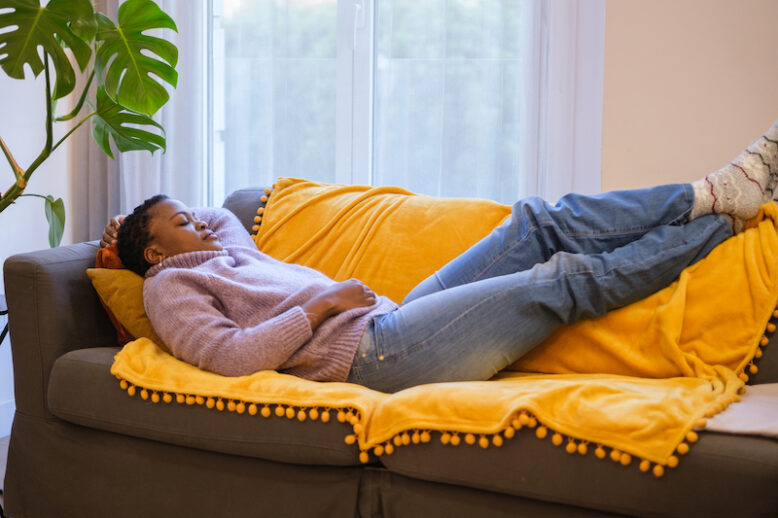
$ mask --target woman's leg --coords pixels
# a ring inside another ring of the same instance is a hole
[[[568,195],[552,206],[535,197],[514,204],[512,218],[491,234],[413,289],[404,302],[441,290],[487,278],[525,270],[549,259],[555,252],[598,253],[612,250],[640,237],[654,227],[667,224],[681,224],[712,213],[725,214],[734,227],[741,228],[744,220],[755,216],[760,206],[772,199],[778,180],[778,119],[764,135],[754,141],[728,165],[690,185],[671,185],[641,190],[612,192],[594,196]]]
[[[434,292],[492,277],[496,277],[530,269],[536,264],[545,262],[556,252],[582,253],[589,254],[610,251],[642,237],[647,231],[659,226],[686,223],[695,197],[691,186],[678,184],[637,190],[617,191],[589,196],[577,194],[568,194],[552,205],[536,197],[521,200],[513,206],[511,217],[487,236],[413,289],[405,299],[404,303]]]
[[[444,290],[416,299],[392,313],[378,317],[372,322],[352,369],[349,380],[379,390],[391,392],[422,383],[487,379],[519,358],[547,337],[561,324],[570,324],[580,319],[597,316],[645,297],[674,281],[684,267],[698,260],[733,233],[729,221],[721,216],[710,215],[680,226],[660,226],[645,233],[643,237],[614,250],[595,254],[574,254],[561,252],[525,271],[494,277]]]

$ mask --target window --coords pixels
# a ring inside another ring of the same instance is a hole
[[[587,16],[575,0],[551,2],[542,0],[213,0],[209,1],[210,67],[210,204],[237,188],[271,184],[277,176],[293,176],[328,182],[398,185],[416,192],[434,195],[486,197],[505,203],[543,191],[543,175],[553,178],[562,192],[571,189],[548,170],[554,161],[544,161],[544,151],[554,144],[543,131],[568,135],[576,129],[570,124],[544,125],[546,119],[565,120],[558,110],[548,109],[556,66],[549,66],[550,47],[573,61],[561,77],[576,79],[577,38],[585,37],[578,22]],[[570,36],[568,46],[547,45],[553,31]],[[604,1],[596,3],[604,19]],[[572,103],[566,114],[582,108]],[[563,30],[553,19],[569,24]],[[571,153],[580,143],[568,143]]]

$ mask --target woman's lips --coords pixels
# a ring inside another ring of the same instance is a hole
[[[203,239],[204,240],[218,240],[218,236],[213,232],[211,232],[207,234],[206,235]]]

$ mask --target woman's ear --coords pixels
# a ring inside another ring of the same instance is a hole
[[[148,245],[144,250],[144,258],[148,263],[153,265],[158,263],[162,261],[165,257],[163,252],[155,245]]]

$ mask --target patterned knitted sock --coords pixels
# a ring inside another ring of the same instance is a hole
[[[762,205],[773,199],[778,181],[778,120],[776,120],[768,131],[761,137],[753,142],[730,164],[692,184],[695,198],[689,219],[712,213],[728,214],[737,219],[747,220],[755,216]]]

